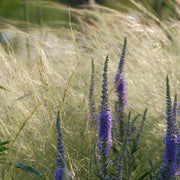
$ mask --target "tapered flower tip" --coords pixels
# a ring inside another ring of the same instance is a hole
[[[107,72],[109,59],[109,56],[107,54],[106,59],[104,65],[104,72]]]
[[[166,75],[166,79],[167,85],[169,83],[169,79],[168,75]]]
[[[127,38],[125,36],[122,50],[119,64],[118,69],[118,71],[120,74],[124,72],[123,71],[125,61],[126,47],[127,42]]]
[[[127,36],[126,38],[125,36],[124,41],[123,47],[127,48],[126,47],[127,41]]]
[[[60,111],[58,111],[56,121],[56,129],[58,134],[59,132],[60,130],[61,132],[60,128],[61,130],[60,123]]]

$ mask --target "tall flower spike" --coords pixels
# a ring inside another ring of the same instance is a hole
[[[125,77],[123,73],[123,71],[125,60],[125,56],[127,40],[125,37],[123,47],[122,49],[121,56],[117,72],[115,78],[115,83],[116,87],[115,92],[118,98],[117,102],[116,103],[116,112],[119,125],[119,140],[122,141],[123,141],[124,133],[124,125],[122,120],[123,118],[123,113],[125,109],[126,103],[127,105],[126,88],[126,84]]]
[[[123,74],[123,70],[125,61],[125,56],[127,40],[125,37],[123,47],[122,49],[121,56],[117,72],[115,78],[116,89],[115,91],[118,97],[118,109],[119,113],[123,112],[126,104],[127,103],[126,90],[126,85],[125,78]]]
[[[167,75],[166,80],[166,92],[167,110],[167,128],[165,142],[165,153],[163,157],[163,166],[164,167],[160,168],[160,179],[169,178],[175,178],[177,171],[177,165],[178,147],[178,133],[176,125],[176,121],[174,119],[174,114],[173,116],[174,110],[172,108],[172,104],[170,96],[170,92],[169,79]],[[175,101],[177,101],[176,99],[176,95],[175,97]]]
[[[56,168],[55,173],[54,180],[63,180],[63,178],[65,174],[65,161],[64,148],[62,138],[62,133],[60,123],[60,112],[58,111],[56,122],[57,136],[57,152],[58,150],[56,161]]]
[[[109,161],[110,150],[112,145],[111,133],[112,121],[112,116],[111,112],[109,108],[107,86],[108,82],[107,81],[107,71],[109,58],[107,56],[105,61],[104,68],[102,86],[102,94],[101,99],[102,97],[101,103],[99,117],[99,121],[100,125],[99,126],[99,130],[98,145],[100,153],[101,169],[101,175],[104,180],[107,174],[107,168]]]
[[[94,121],[98,120],[96,118],[96,109],[95,105],[94,90],[94,85],[95,87],[94,80],[94,62],[92,58],[92,65],[91,76],[91,80],[89,92],[89,109],[91,118],[93,122],[92,123],[97,123],[95,122]]]

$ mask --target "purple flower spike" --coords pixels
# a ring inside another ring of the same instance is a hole
[[[103,153],[107,153],[111,147],[112,143],[111,134],[112,120],[112,116],[111,112],[109,108],[108,98],[107,85],[107,72],[108,62],[109,60],[107,55],[104,67],[103,79],[102,88],[102,98],[100,110],[99,117],[99,124],[100,122],[99,131],[99,144],[100,152]],[[102,142],[105,142],[103,141],[107,141],[107,145],[106,149],[103,149],[101,146]]]
[[[112,122],[112,115],[110,110],[108,110],[105,112],[104,112],[100,110],[100,121],[99,136],[99,144],[100,142],[99,146],[100,152],[101,154],[105,153],[105,154],[109,153],[110,155],[110,149],[112,145],[111,132],[112,124],[111,126]],[[107,145],[106,150],[101,147],[101,142],[104,142],[102,141],[107,141]]]
[[[118,138],[121,142],[123,141],[124,133],[124,121],[123,123],[124,113],[125,107],[127,103],[126,88],[126,82],[125,77],[123,73],[124,65],[125,61],[125,57],[126,49],[127,40],[125,37],[121,55],[117,72],[115,78],[115,88],[116,86],[115,92],[118,98],[115,105],[116,105],[116,110],[117,120],[118,126],[113,127],[113,128],[118,127]]]
[[[57,133],[57,149],[58,151],[56,161],[56,169],[54,173],[55,173],[54,178],[54,180],[63,180],[65,165],[65,161],[64,148],[62,138],[62,133],[60,123],[60,112],[58,111],[56,123]]]
[[[175,100],[174,107],[172,107],[172,104],[170,96],[170,89],[168,75],[166,78],[166,91],[167,109],[167,128],[165,142],[165,153],[163,157],[163,166],[164,167],[160,168],[160,179],[173,178],[177,175],[179,170],[178,167],[178,162],[177,162],[179,151],[178,153],[179,139],[176,121],[176,109],[177,95],[175,95]]]
[[[65,171],[61,168],[57,168],[55,171],[55,175],[54,179],[57,180],[63,180],[64,172]]]
[[[175,134],[174,137],[166,135],[166,140],[165,153],[163,157],[163,161],[164,163],[162,168],[160,168],[160,172],[161,174],[160,179],[167,178],[175,178],[176,173],[177,169],[177,154],[178,142],[178,138]]]
[[[125,78],[123,72],[125,60],[125,56],[126,50],[127,39],[125,37],[123,46],[122,50],[119,64],[117,72],[115,77],[115,81],[116,89],[115,91],[118,97],[117,106],[118,110],[117,108],[118,113],[117,111],[118,114],[124,112],[125,106],[127,104],[126,89],[126,83]]]
[[[118,97],[118,99],[117,103],[118,107],[117,106],[118,113],[120,113],[124,112],[125,107],[127,103],[126,89],[126,85],[125,76],[120,74],[121,73],[117,73],[115,79],[116,89],[115,91]]]
[[[107,85],[108,84],[107,79],[107,71],[109,58],[107,56],[105,61],[104,68],[102,86],[102,94],[101,99],[102,97],[101,103],[99,117],[99,129],[98,146],[100,154],[100,162],[101,164],[100,175],[102,178],[103,179],[108,179],[107,172],[108,174],[107,168],[109,164],[110,160],[109,157],[111,153],[110,150],[112,146],[111,127],[112,129],[112,116],[111,112],[109,108],[108,98]]]

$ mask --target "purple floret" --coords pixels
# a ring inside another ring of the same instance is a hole
[[[160,170],[160,171],[163,175],[163,171],[165,173],[167,178],[174,178],[176,173],[177,167],[176,168],[177,162],[177,154],[178,142],[178,138],[175,134],[173,137],[168,135],[166,137],[166,141],[165,154],[163,158],[164,165]]]
[[[100,153],[106,153],[104,154],[110,153],[110,149],[112,145],[111,133],[112,123],[112,115],[110,110],[105,111],[105,112],[101,110],[100,113],[100,120],[99,135],[99,140],[100,144],[99,145]],[[101,144],[102,141],[106,141],[107,143],[107,145],[106,150],[102,149]]]
[[[116,89],[115,91],[118,97],[117,106],[118,104],[118,113],[124,112],[125,107],[127,103],[126,89],[126,85],[125,76],[120,74],[119,71],[116,75],[115,79]]]
[[[54,180],[63,180],[64,172],[65,171],[61,168],[57,168],[55,171]]]

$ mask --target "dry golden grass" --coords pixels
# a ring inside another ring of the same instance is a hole
[[[94,4],[90,9],[75,9],[56,4],[45,3],[44,6],[66,11],[70,11],[71,17],[73,21],[72,25],[73,31],[68,28],[52,28],[44,26],[40,27],[28,23],[28,31],[24,31],[25,23],[21,22],[4,20],[0,22],[1,32],[7,32],[13,36],[13,40],[4,47],[0,44],[0,85],[5,87],[10,91],[1,91],[0,96],[1,103],[0,114],[0,135],[3,139],[16,140],[12,145],[17,151],[16,159],[27,163],[34,167],[43,175],[43,179],[49,180],[53,178],[53,171],[55,168],[56,137],[55,124],[56,113],[59,108],[61,112],[65,148],[69,169],[74,179],[83,179],[87,176],[89,157],[90,142],[91,133],[87,127],[88,117],[88,95],[90,79],[91,65],[91,59],[94,58],[96,75],[95,86],[96,103],[98,108],[99,99],[101,92],[101,84],[103,63],[107,54],[110,56],[109,71],[109,91],[114,87],[114,78],[118,64],[124,37],[127,37],[127,51],[125,67],[125,75],[127,83],[128,106],[127,111],[131,110],[137,113],[143,113],[144,108],[148,108],[148,117],[146,122],[145,131],[142,139],[144,155],[146,160],[150,158],[159,164],[163,152],[163,145],[162,140],[165,135],[166,122],[165,115],[165,78],[168,73],[169,75],[172,92],[172,96],[176,91],[179,95],[180,84],[179,71],[180,64],[179,57],[180,34],[179,29],[180,23],[176,20],[172,19],[167,22],[160,22],[157,17],[149,12],[138,4],[139,12],[131,10],[127,13],[123,13]],[[32,176],[27,173],[25,178],[23,173],[13,169],[7,169],[8,178],[32,179]],[[116,98],[113,92],[109,97],[112,110]],[[76,36],[73,42],[72,35]],[[170,41],[169,35],[174,39]],[[77,46],[73,46],[76,41]],[[63,22],[55,22],[59,24]],[[63,102],[64,92],[65,97]]]

